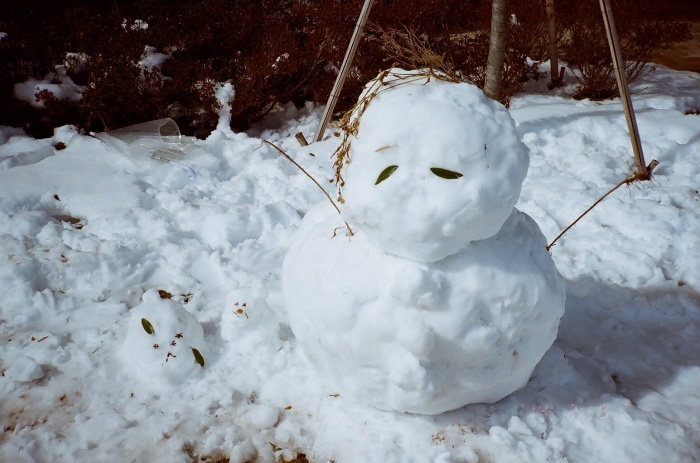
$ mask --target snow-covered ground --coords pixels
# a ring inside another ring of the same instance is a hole
[[[323,108],[281,109],[248,134],[233,134],[223,128],[187,147],[184,162],[197,174],[169,163],[133,162],[98,140],[64,126],[50,139],[34,140],[17,129],[0,128],[0,421],[0,462],[98,462],[289,461],[304,453],[311,462],[667,462],[693,462],[700,456],[700,75],[659,69],[633,86],[635,107],[647,161],[658,159],[653,180],[621,188],[594,209],[550,250],[567,284],[567,302],[557,339],[534,371],[526,387],[493,404],[476,404],[434,416],[392,413],[355,403],[327,386],[302,355],[292,333],[282,293],[282,261],[305,212],[325,197],[305,175],[261,140],[276,143],[320,181],[333,177],[330,156],[341,141],[330,132],[326,140],[301,148],[293,136],[300,130],[311,140]],[[510,111],[521,139],[530,150],[530,166],[517,207],[533,217],[549,241],[599,197],[632,172],[634,164],[620,101],[577,101],[569,98],[570,87],[549,93],[541,80],[513,99]],[[161,356],[169,361],[163,370],[143,368]],[[159,316],[174,324],[163,335]]]

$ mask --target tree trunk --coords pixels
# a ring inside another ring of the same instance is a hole
[[[556,26],[554,0],[546,0],[546,10],[548,25],[549,44],[548,51],[550,59],[550,74],[551,76],[548,88],[552,89],[556,87],[561,86],[562,80],[560,76],[558,61],[557,33]]]
[[[485,77],[484,92],[486,96],[498,101],[500,99],[505,51],[506,29],[507,23],[507,0],[493,0],[492,7],[491,30],[489,52]]]

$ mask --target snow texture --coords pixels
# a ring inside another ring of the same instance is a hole
[[[283,281],[291,326],[303,352],[313,365],[326,374],[334,388],[353,399],[384,409],[426,414],[437,414],[473,403],[497,401],[526,384],[535,366],[555,339],[558,325],[564,309],[564,284],[545,248],[545,239],[536,224],[525,214],[514,211],[495,237],[471,243],[466,250],[434,263],[421,263],[387,254],[380,249],[360,230],[350,238],[332,234],[344,224],[331,207],[323,201],[307,214],[284,262]]]
[[[343,215],[350,224],[362,229],[385,251],[419,261],[436,261],[462,250],[472,241],[488,238],[496,234],[511,212],[518,199],[529,161],[526,148],[519,139],[512,118],[502,105],[485,97],[482,91],[473,85],[425,78],[400,84],[379,93],[371,101],[361,117],[357,137],[351,140],[350,160],[344,173],[346,184],[343,189]],[[436,167],[463,175],[459,178],[446,179],[433,172]],[[391,166],[397,166],[392,175],[377,184],[380,174]],[[398,75],[410,75],[405,70],[393,69]]]

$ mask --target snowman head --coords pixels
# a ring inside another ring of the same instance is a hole
[[[527,150],[518,138],[512,118],[502,105],[485,97],[480,89],[470,84],[450,82],[438,79],[414,79],[377,93],[363,112],[355,135],[350,137],[349,157],[344,169],[343,214],[346,221],[365,233],[386,252],[419,261],[432,262],[461,251],[471,242],[488,238],[497,233],[517,202],[529,162]]]

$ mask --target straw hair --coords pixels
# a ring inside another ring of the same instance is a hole
[[[358,133],[361,118],[373,99],[382,92],[404,85],[423,81],[425,85],[432,79],[454,82],[460,82],[454,77],[430,68],[414,71],[405,71],[390,69],[381,71],[376,78],[369,82],[357,103],[344,114],[338,125],[343,132],[343,138],[341,143],[333,154],[334,175],[330,182],[336,184],[338,194],[337,201],[342,204],[344,200],[342,196],[342,189],[345,183],[342,173],[344,166],[351,162],[350,155],[351,141]]]

